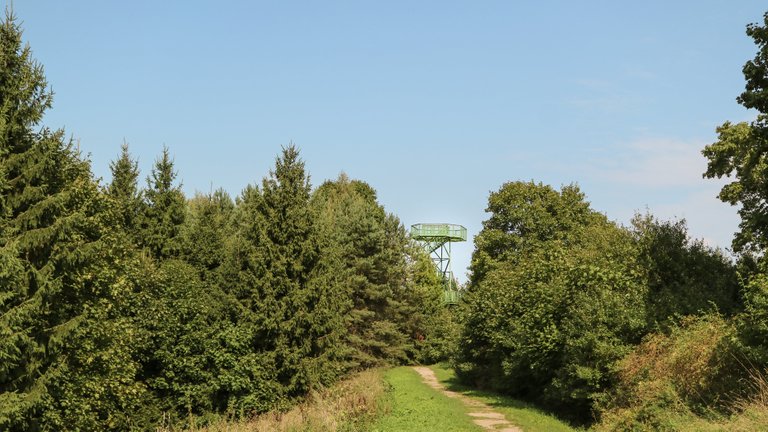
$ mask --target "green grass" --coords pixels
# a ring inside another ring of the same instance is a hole
[[[474,424],[468,414],[467,408],[458,400],[449,398],[424,384],[418,374],[412,369],[408,367],[399,367],[388,370],[385,375],[385,379],[390,387],[384,403],[385,414],[371,426],[371,432],[419,432],[430,431],[453,432],[464,432],[483,431],[480,427]]]
[[[453,371],[443,365],[435,365],[430,367],[435,373],[438,379],[446,388],[484,402],[500,413],[504,414],[509,421],[527,432],[571,432],[580,430],[573,427],[551,415],[544,412],[531,405],[509,397],[490,392],[479,390],[462,385],[457,380]]]

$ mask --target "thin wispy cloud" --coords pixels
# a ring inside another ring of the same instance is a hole
[[[629,209],[639,212],[647,211],[663,220],[685,219],[688,224],[690,237],[703,239],[708,245],[728,249],[739,222],[736,208],[722,202],[717,198],[719,190],[729,180],[725,179],[704,179],[701,174],[706,170],[707,161],[700,152],[707,143],[697,140],[682,140],[670,138],[637,139],[627,144],[613,147],[611,157],[595,159],[587,167],[589,172],[584,176],[592,181],[612,185],[623,191],[618,201],[605,204],[611,214],[623,223],[628,223],[632,216]]]
[[[638,140],[612,150],[613,154],[610,158],[596,159],[590,169],[594,176],[602,180],[641,187],[661,188],[702,186],[702,174],[706,169],[706,161],[701,152],[706,143],[695,141],[685,141],[663,138]]]
[[[729,205],[718,200],[713,194],[719,188],[713,184],[686,196],[680,201],[656,206],[653,210],[655,215],[664,219],[686,219],[690,232],[694,238],[701,238],[707,245],[729,249],[731,241],[739,223],[739,218],[736,212],[738,208]]]

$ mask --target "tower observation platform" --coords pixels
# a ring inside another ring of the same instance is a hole
[[[411,226],[410,233],[412,238],[422,243],[426,251],[430,256],[443,283],[443,288],[444,302],[448,304],[457,304],[459,297],[459,287],[451,269],[451,244],[454,242],[462,242],[467,240],[467,232],[466,228],[460,225],[443,223],[419,223]]]

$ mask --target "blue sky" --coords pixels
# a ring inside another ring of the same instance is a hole
[[[13,4],[35,56],[43,64],[56,97],[44,124],[65,128],[91,157],[95,174],[109,182],[109,165],[125,138],[145,175],[164,144],[170,148],[187,194],[222,187],[234,195],[268,173],[281,146],[292,141],[300,147],[315,186],[343,172],[372,184],[387,210],[398,215],[406,226],[420,222],[462,223],[473,237],[481,229],[488,193],[507,181],[534,179],[555,186],[578,182],[595,209],[626,225],[635,212],[648,210],[663,219],[686,217],[693,236],[727,248],[738,223],[735,209],[715,199],[721,182],[701,179],[706,163],[699,151],[715,139],[715,127],[724,122],[749,120],[756,116],[734,102],[744,85],[741,67],[757,50],[744,32],[746,24],[760,21],[768,6],[759,1],[649,1],[641,2],[585,1],[256,2],[248,1],[17,1]],[[471,242],[454,246],[454,271],[462,280],[473,248]]]

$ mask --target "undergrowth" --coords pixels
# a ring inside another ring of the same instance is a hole
[[[768,430],[768,386],[764,374],[744,363],[734,343],[736,331],[733,325],[718,315],[712,315],[686,319],[668,334],[652,334],[618,364],[619,383],[603,406],[599,407],[600,421],[593,429],[599,431],[631,430],[636,431],[722,431],[741,430],[745,431]]]
[[[205,427],[189,429],[189,431],[206,432],[346,432],[364,431],[368,429],[367,425],[376,418],[379,410],[378,404],[385,390],[382,369],[371,369],[357,374],[326,389],[310,392],[302,402],[287,411],[272,411],[247,420],[235,420],[221,419]],[[160,428],[157,432],[172,432],[173,428]]]

